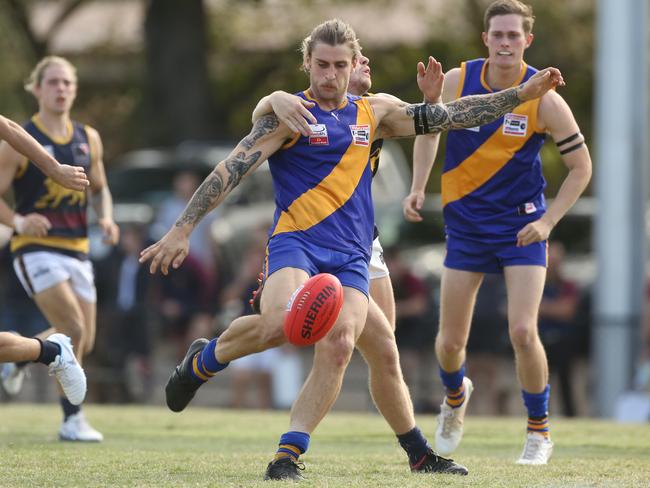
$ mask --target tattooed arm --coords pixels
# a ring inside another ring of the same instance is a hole
[[[539,97],[555,86],[564,84],[560,72],[554,68],[548,68],[537,73],[522,85],[487,95],[476,95],[460,98],[447,104],[409,104],[400,101],[391,103],[384,99],[369,97],[376,116],[380,122],[377,137],[391,138],[438,132],[454,129],[474,127],[491,122],[509,112],[522,103]]]
[[[226,159],[217,164],[215,168],[205,179],[196,191],[175,224],[161,240],[141,252],[139,261],[143,263],[151,259],[150,271],[153,275],[159,267],[163,274],[168,274],[170,263],[174,269],[179,267],[189,252],[189,236],[201,219],[209,212],[218,206],[241,181],[271,155],[278,150],[291,133],[287,126],[280,123],[274,114],[267,114],[258,119],[250,132],[235,148]]]

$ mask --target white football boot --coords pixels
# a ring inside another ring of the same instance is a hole
[[[540,433],[530,432],[527,435],[523,451],[520,457],[516,462],[516,464],[523,465],[546,465],[551,457],[553,449],[553,442]]]
[[[55,360],[49,364],[49,375],[56,377],[70,403],[74,405],[80,405],[83,401],[85,397],[87,389],[87,383],[85,374],[73,353],[73,348],[70,338],[60,333],[56,333],[49,336],[47,340],[59,345],[61,350],[60,354],[56,356]]]
[[[2,364],[2,367],[0,371],[0,378],[4,391],[10,396],[16,396],[21,390],[26,373],[24,368],[19,368],[14,362]]]
[[[59,439],[63,441],[90,442],[101,442],[103,439],[103,435],[89,425],[82,412],[81,411],[68,417],[68,419],[63,422],[59,431]]]
[[[473,383],[468,377],[464,377],[463,382],[465,393],[465,398],[463,404],[457,408],[453,408],[446,403],[446,397],[441,406],[441,410],[438,419],[438,423],[435,436],[436,450],[441,456],[446,456],[454,452],[460,443],[462,438],[464,417],[469,400],[473,390]]]

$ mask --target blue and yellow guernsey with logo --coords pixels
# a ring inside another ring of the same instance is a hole
[[[14,235],[11,240],[11,251],[15,256],[28,252],[42,250],[54,251],[82,258],[87,257],[89,246],[87,231],[87,203],[86,192],[71,190],[63,187],[42,173],[31,161],[25,160],[14,177],[13,186],[15,201],[15,211],[23,216],[32,213],[39,213],[48,219],[52,226],[46,237],[34,237],[22,235]],[[89,174],[91,164],[91,149],[85,125],[72,121],[68,129],[68,138],[59,138],[49,135],[36,115],[24,127],[44,148],[62,164],[81,166]]]
[[[529,222],[539,219],[545,210],[544,191],[546,184],[542,174],[540,152],[546,136],[537,126],[539,98],[522,104],[508,114],[489,124],[468,129],[449,131],[442,181],[443,212],[447,234],[456,237],[490,243],[504,243],[513,241],[517,232]],[[477,59],[462,63],[457,97],[489,93],[493,91],[485,80],[486,59]],[[524,64],[515,86],[529,79],[537,70]]]
[[[373,111],[367,99],[348,94],[341,106],[331,111],[322,110],[317,104],[310,110],[317,120],[317,124],[311,124],[312,134],[308,136],[297,135],[268,159],[274,185],[276,209],[273,224],[269,232],[270,238],[283,233],[295,233],[304,239],[319,246],[343,252],[360,252],[369,260],[373,238],[374,216],[371,192],[372,173],[370,151],[376,127]],[[296,94],[305,99],[313,101],[306,91]]]

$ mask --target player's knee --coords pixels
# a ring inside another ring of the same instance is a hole
[[[332,367],[344,370],[350,360],[355,347],[355,341],[352,333],[343,333],[336,331],[331,331],[335,333],[331,333],[320,341],[320,352],[328,357]]]
[[[436,340],[437,344],[437,350],[448,356],[455,356],[462,353],[465,349],[466,345],[465,341],[456,338],[439,335]]]
[[[371,363],[369,360],[369,366],[373,368],[379,367],[386,374],[391,374],[399,372],[399,353],[395,341],[386,339],[378,342],[376,349],[371,356],[375,358]]]
[[[510,328],[510,336],[511,342],[514,348],[525,348],[530,347],[534,343],[537,336],[536,332],[534,328],[530,327],[526,324],[517,324]]]

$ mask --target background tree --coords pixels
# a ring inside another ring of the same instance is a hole
[[[212,139],[221,128],[214,122],[217,118],[214,111],[208,78],[206,59],[208,48],[206,34],[206,16],[203,0],[150,0],[147,9],[145,25],[145,32],[147,67],[146,112],[152,121],[165,121],[161,123],[150,123],[143,125],[148,140],[155,144],[171,145],[190,139]]]

